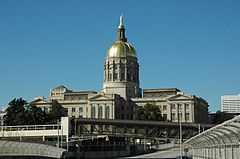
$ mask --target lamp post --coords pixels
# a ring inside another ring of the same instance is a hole
[[[179,146],[180,155],[180,159],[182,159],[182,122],[181,124],[182,120],[182,114],[180,108],[181,110],[180,104],[178,104],[178,113],[179,127],[179,136],[180,134],[179,138],[180,142],[179,141],[180,147]],[[181,116],[180,114],[181,112]]]
[[[60,146],[59,141],[59,121],[57,121],[57,129],[58,133],[57,138],[57,146],[59,149],[59,144]]]

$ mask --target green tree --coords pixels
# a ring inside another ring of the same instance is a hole
[[[15,97],[10,103],[9,101],[8,107],[6,110],[6,114],[4,117],[4,124],[13,126],[14,125],[30,125],[45,124],[46,120],[46,114],[41,110],[42,109],[27,103],[27,101],[21,98],[16,99]]]
[[[233,118],[234,116],[234,114],[224,112],[218,111],[217,111],[213,119],[212,123],[215,124],[219,124],[227,120],[229,120]]]
[[[10,101],[8,105],[9,105],[7,109],[6,110],[6,115],[4,117],[4,124],[7,125],[13,126],[16,125],[24,125],[26,120],[27,116],[25,113],[25,109],[24,107],[27,103],[24,99],[20,98],[16,99],[15,97],[12,101]]]
[[[61,117],[67,116],[67,112],[66,111],[62,106],[57,100],[53,100],[52,103],[51,109],[49,113],[48,114],[48,122],[55,123],[61,119]]]
[[[29,125],[35,125],[44,124],[46,123],[47,115],[45,112],[46,111],[44,111],[40,108],[30,104],[29,107],[28,111],[26,112],[28,116],[28,120],[29,119],[27,123]]]
[[[138,106],[137,109],[136,116],[137,120],[146,120],[159,121],[163,121],[163,118],[161,114],[161,110],[160,110],[159,106],[153,104],[147,103],[147,104],[143,106],[145,107],[142,107]]]

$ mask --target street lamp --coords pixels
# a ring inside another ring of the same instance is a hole
[[[182,122],[181,124],[182,120],[182,111],[180,109],[182,108],[180,106],[182,105],[178,104],[178,113],[179,127],[180,130],[179,131],[180,138],[179,136],[180,143],[179,141],[180,147],[179,146],[180,150],[179,148],[180,153],[180,159],[182,159]],[[180,114],[181,112],[181,116]]]

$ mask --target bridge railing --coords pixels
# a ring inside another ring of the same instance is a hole
[[[28,125],[12,126],[1,126],[0,129],[1,127],[0,131],[12,131],[27,130],[48,130],[61,129],[61,125],[59,124],[60,125],[56,124],[51,124],[53,125]]]
[[[184,143],[185,149],[189,151],[193,157],[195,159],[200,159],[204,158],[213,159],[238,159],[240,155],[240,116],[238,116],[234,118],[216,126],[209,129],[191,138]]]
[[[70,132],[69,119],[68,117],[62,117],[61,120],[61,122],[57,124],[45,125],[27,125],[9,126],[0,126],[0,138],[6,138],[19,137],[20,141],[23,137],[42,137],[42,140],[45,140],[45,137],[60,137],[58,136],[64,137],[66,138],[66,142],[68,142],[68,137]]]

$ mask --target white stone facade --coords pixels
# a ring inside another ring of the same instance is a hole
[[[196,122],[205,123],[206,123],[208,119],[208,103],[204,100],[198,97],[190,95],[187,95],[175,88],[166,88],[164,89],[147,89],[143,90],[143,97],[141,98],[133,98],[132,100],[139,106],[143,106],[148,103],[151,103],[160,107],[160,108],[162,115],[166,121],[175,122],[180,122],[178,121],[192,123]]]
[[[160,108],[162,115],[166,121],[175,122],[180,122],[196,123],[194,122],[206,123],[208,119],[207,115],[208,113],[208,103],[204,100],[202,98],[191,95],[187,95],[175,88],[159,89],[144,89],[142,97],[129,99],[132,102],[127,101],[119,95],[115,94],[105,94],[102,92],[86,91],[82,91],[76,92],[72,91],[63,86],[61,86],[52,90],[48,100],[41,98],[35,99],[32,103],[41,108],[49,111],[52,101],[58,99],[57,101],[67,110],[68,116],[78,118],[87,118],[110,119],[134,119],[135,111],[137,106],[143,106],[148,103],[156,105]],[[65,88],[65,92],[62,92],[62,94],[57,94],[58,91],[63,89],[63,87]]]
[[[69,117],[84,118],[89,118],[110,119],[132,119],[133,109],[126,109],[125,107],[129,108],[132,107],[126,104],[124,99],[118,95],[116,94],[105,94],[102,92],[87,91],[73,92],[74,91],[68,89],[64,86],[59,86],[52,90],[50,93],[49,99],[39,98],[36,99],[31,103],[37,106],[42,108],[44,110],[48,111],[51,109],[51,105],[53,100],[57,100],[67,111]],[[65,92],[61,92],[64,88]]]

